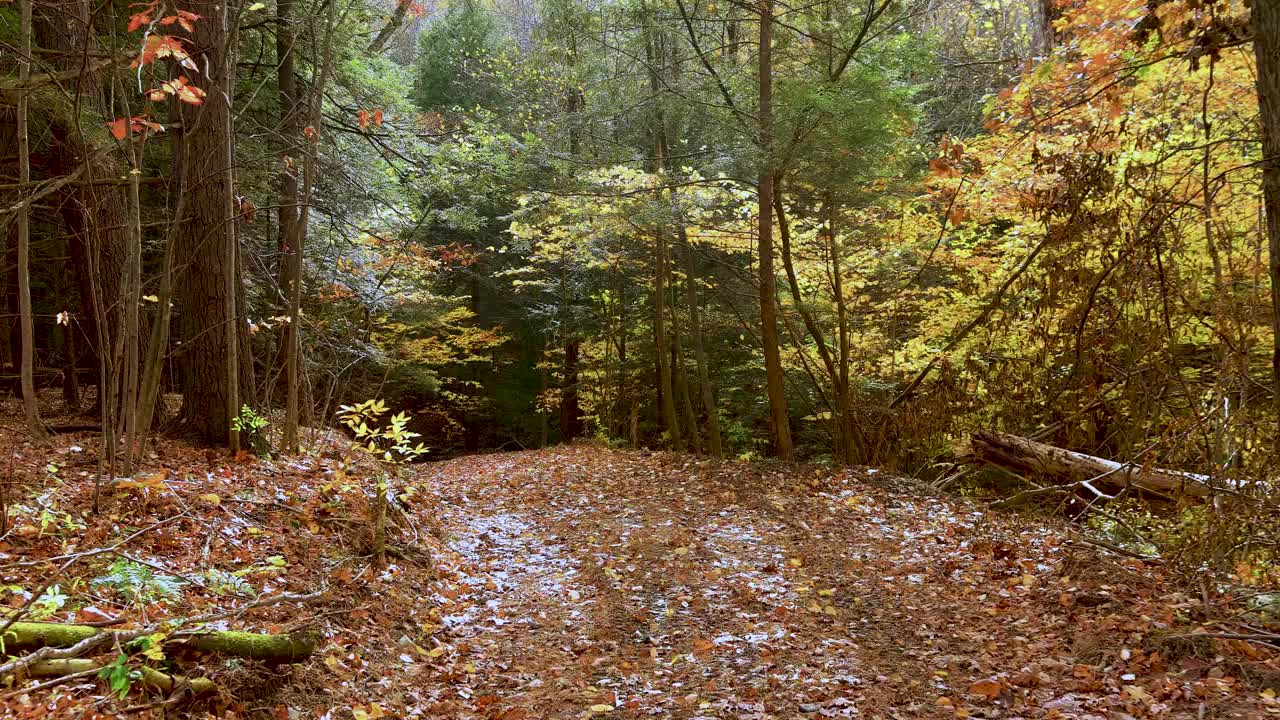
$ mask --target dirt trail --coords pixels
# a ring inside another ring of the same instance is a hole
[[[776,468],[579,447],[467,458],[421,468],[419,479],[438,496],[428,505],[443,513],[445,553],[430,635],[432,662],[420,688],[420,709],[431,716],[467,718],[616,717],[737,718],[850,717],[1044,717],[1049,718],[1256,717],[1255,710],[1233,710],[1231,678],[1195,678],[1142,642],[1163,621],[1142,604],[1157,584],[1139,564],[1105,562],[1063,540],[1058,531],[987,516],[972,507],[879,482],[873,471]]]

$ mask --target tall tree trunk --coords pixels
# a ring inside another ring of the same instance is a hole
[[[666,230],[665,226],[659,228],[656,241],[654,286],[654,320],[655,352],[657,358],[659,395],[663,422],[667,430],[672,449],[678,452],[683,451],[684,446],[675,405],[675,395],[672,391],[672,374],[666,325],[667,309],[666,305],[668,252]]]
[[[138,443],[138,423],[139,417],[138,396],[140,333],[139,308],[142,296],[141,283],[142,258],[140,178],[143,138],[136,140],[131,138],[124,143],[130,166],[128,201],[128,241],[126,253],[126,276],[121,298],[124,314],[124,324],[120,334],[123,341],[121,403],[125,442],[123,464],[123,474],[132,475],[135,447]],[[119,88],[126,118],[132,116],[122,84]]]
[[[1269,273],[1271,288],[1273,347],[1272,370],[1272,396],[1275,417],[1280,421],[1280,4],[1263,0],[1256,0],[1252,7],[1252,20],[1257,69],[1257,80],[1263,139],[1263,185],[1269,247]],[[1275,434],[1273,453],[1280,458],[1280,429]]]
[[[772,93],[772,52],[773,0],[760,0],[759,62],[759,105],[758,116],[761,165],[758,182],[758,277],[761,326],[761,338],[766,369],[766,383],[774,445],[774,455],[783,460],[791,459],[793,452],[778,335],[772,234],[773,230],[774,179]]]
[[[278,0],[276,40],[278,100],[280,108],[280,134],[282,139],[281,164],[279,178],[279,248],[284,260],[281,269],[282,286],[289,323],[284,330],[283,340],[287,382],[286,415],[282,439],[285,452],[297,452],[298,421],[296,383],[296,367],[298,360],[298,338],[294,312],[294,287],[300,287],[301,252],[297,244],[305,229],[298,231],[300,207],[296,154],[303,149],[304,141],[300,119],[302,105],[297,88],[297,79],[295,74],[293,0]]]
[[[318,159],[317,145],[319,138],[318,130],[322,124],[324,95],[333,64],[333,37],[336,18],[336,2],[330,2],[325,25],[323,54],[320,67],[312,82],[313,88],[308,104],[308,121],[313,129],[308,145],[304,166],[301,208],[292,227],[289,311],[288,345],[286,358],[287,368],[287,387],[285,443],[287,452],[298,452],[297,431],[300,415],[299,405],[304,393],[304,366],[301,350],[301,333],[302,327],[301,300],[304,266],[303,260]]]
[[[561,270],[561,331],[563,339],[563,383],[561,398],[559,423],[562,442],[570,442],[583,431],[583,415],[580,402],[579,381],[579,368],[581,340],[576,331],[572,310],[575,301],[568,276],[568,257],[562,257]],[[564,100],[569,122],[568,134],[570,159],[576,159],[580,153],[581,133],[579,116],[585,101],[575,79],[566,92]],[[576,72],[577,60],[576,33],[570,32],[567,42],[568,47],[566,61],[571,73]]]
[[[186,264],[179,283],[183,310],[183,349],[179,362],[184,371],[182,420],[201,441],[212,446],[232,444],[231,424],[237,412],[240,358],[237,333],[235,271],[236,241],[230,191],[232,167],[230,128],[231,110],[225,91],[234,67],[225,17],[232,9],[208,0],[191,0],[182,8],[201,16],[190,36],[194,62],[204,71],[193,81],[202,86],[209,96],[199,108],[176,102],[180,129],[173,133],[176,173],[185,173],[188,211],[181,219],[177,254]]]
[[[17,234],[17,273],[21,345],[20,380],[26,423],[33,440],[43,442],[49,436],[39,417],[34,381],[34,326],[29,272],[30,232],[30,202],[23,202],[19,207],[16,220]],[[28,115],[30,100],[30,89],[25,89],[30,80],[32,44],[32,0],[20,0],[20,39],[22,54],[19,60],[19,83],[25,88],[18,94],[17,109],[17,153],[19,169],[18,183],[25,188],[30,181],[30,153],[28,129]]]
[[[686,296],[690,314],[690,332],[694,350],[700,393],[703,409],[707,416],[706,424],[708,452],[715,457],[722,457],[723,453],[721,432],[704,344],[700,309],[697,288],[697,277],[692,248],[685,229],[682,224],[679,230],[686,275]]]
[[[666,328],[666,282],[668,275],[668,229],[666,223],[660,222],[657,229],[655,247],[654,302],[654,331],[661,415],[667,430],[672,449],[680,453],[684,448],[672,388],[672,372]],[[665,119],[660,104],[655,112],[653,131],[655,154],[653,164],[655,174],[660,178],[664,176],[666,152]],[[655,46],[655,39],[651,29],[646,40],[646,53],[648,58],[650,90],[656,96],[659,89],[659,73],[656,63],[661,53]],[[659,190],[658,198],[663,197]]]

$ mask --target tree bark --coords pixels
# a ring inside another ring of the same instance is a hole
[[[672,391],[672,371],[666,327],[666,303],[668,268],[668,227],[660,221],[656,233],[654,279],[654,331],[661,415],[668,434],[672,449],[677,452],[683,451],[684,447],[675,404],[675,395]],[[655,154],[653,164],[654,172],[659,178],[664,177],[666,153],[665,120],[663,111],[660,104],[654,114],[653,134]],[[651,27],[646,39],[646,53],[648,61],[650,90],[656,97],[660,87],[657,63],[662,51],[656,47],[654,33]],[[660,189],[657,198],[663,197]]]
[[[1280,420],[1280,4],[1263,0],[1255,0],[1252,5],[1252,21],[1257,70],[1257,87],[1263,139],[1263,189],[1269,252],[1269,275],[1271,290],[1273,348],[1272,367],[1272,390],[1273,416]],[[1273,456],[1280,457],[1280,430],[1274,433]]]
[[[412,3],[408,0],[396,0],[396,7],[387,22],[367,47],[366,53],[370,55],[380,54],[389,40],[402,25]]]
[[[19,310],[21,332],[20,379],[25,419],[32,439],[43,442],[48,436],[40,419],[34,381],[35,358],[34,347],[34,325],[30,286],[29,262],[30,244],[30,202],[23,202],[17,211],[17,275]],[[30,91],[25,89],[19,92],[17,107],[17,150],[20,184],[30,183],[30,155],[28,123]],[[29,82],[31,66],[32,30],[32,0],[22,0],[20,7],[20,39],[23,54],[19,59],[19,83],[25,87]]]
[[[238,372],[241,358],[236,335],[235,236],[230,192],[232,167],[230,128],[231,110],[223,93],[233,68],[224,13],[231,10],[208,0],[191,0],[182,8],[202,16],[189,36],[196,65],[206,71],[196,80],[208,92],[207,101],[197,108],[183,103],[174,103],[181,128],[173,131],[175,174],[185,173],[188,211],[182,219],[176,255],[186,263],[179,282],[182,309],[183,351],[180,356],[184,398],[182,417],[189,430],[208,446],[229,445],[232,441],[231,424],[238,408]]]
[[[672,360],[674,391],[680,401],[687,433],[688,447],[694,453],[700,452],[700,441],[695,413],[690,393],[683,353],[682,331],[676,306],[678,295],[674,274],[670,274],[668,280],[672,287],[673,294],[672,303]],[[669,268],[674,262],[669,259],[668,264]]]
[[[561,442],[570,442],[581,434],[583,429],[582,414],[578,392],[579,380],[580,338],[569,336],[564,343],[564,350],[562,387],[559,422]]]
[[[301,253],[297,245],[301,234],[297,229],[300,210],[296,153],[305,144],[300,120],[301,105],[295,72],[293,14],[294,0],[278,0],[276,41],[278,100],[280,107],[280,134],[283,140],[278,198],[279,248],[284,260],[281,269],[281,285],[285,293],[285,313],[291,318],[283,334],[287,383],[286,416],[282,438],[285,452],[297,452],[297,395],[294,389],[298,351],[298,338],[294,314],[294,287],[300,285]]]
[[[783,460],[791,459],[793,450],[778,337],[776,301],[776,284],[773,261],[773,194],[774,188],[772,90],[772,52],[773,0],[760,0],[760,26],[758,59],[759,87],[759,101],[758,122],[761,165],[758,182],[758,277],[761,324],[761,339],[766,369],[766,383],[774,445],[774,455]]]
[[[1200,499],[1210,496],[1213,492],[1208,476],[1123,463],[1067,450],[1018,436],[991,431],[973,433],[970,440],[970,451],[976,460],[994,465],[1031,478],[1043,479],[1056,484],[1084,481],[1090,481],[1098,487],[1121,488],[1129,486],[1161,494],[1172,494]]]
[[[708,415],[706,420],[708,452],[715,457],[722,457],[723,453],[721,432],[712,384],[709,375],[708,360],[705,351],[700,309],[697,288],[697,277],[692,248],[685,227],[681,225],[679,231],[683,254],[686,277],[686,296],[690,314],[690,331],[695,357],[701,399],[704,411]]]
[[[330,3],[326,18],[324,47],[320,66],[313,79],[313,89],[307,105],[309,126],[313,130],[307,142],[304,165],[301,208],[291,226],[291,266],[289,288],[289,309],[288,344],[286,356],[287,374],[286,418],[284,432],[285,451],[297,453],[298,448],[297,434],[300,415],[300,402],[304,396],[305,370],[301,347],[302,318],[301,313],[301,300],[304,269],[304,250],[309,227],[310,207],[314,190],[319,138],[325,89],[332,71],[333,57],[333,35],[336,18],[336,3]]]

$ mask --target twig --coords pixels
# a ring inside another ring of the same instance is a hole
[[[1107,542],[1082,535],[1076,535],[1075,538],[1080,541],[1109,551],[1121,555],[1141,560],[1148,563],[1159,565],[1163,565],[1164,561],[1158,557],[1144,555]]]
[[[1250,641],[1273,645],[1280,644],[1280,634],[1272,633],[1238,633],[1216,632],[1199,632],[1166,636],[1172,638],[1203,638]]]

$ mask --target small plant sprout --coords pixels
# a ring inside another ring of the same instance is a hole
[[[428,448],[421,443],[411,444],[420,434],[407,429],[412,416],[405,412],[394,414],[384,425],[379,418],[389,411],[382,399],[372,399],[354,406],[340,406],[338,419],[351,430],[355,437],[352,448],[377,460],[380,470],[376,479],[373,508],[374,542],[374,552],[379,567],[385,567],[385,533],[387,498],[392,468],[411,461],[427,452]]]

